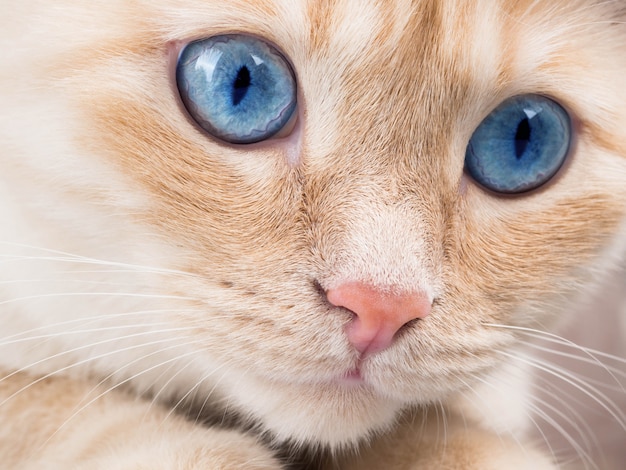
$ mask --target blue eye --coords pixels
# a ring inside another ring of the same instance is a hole
[[[275,48],[260,40],[246,35],[222,35],[190,43],[182,51],[178,61],[176,75],[178,89],[183,102],[191,116],[202,128],[215,137],[231,143],[244,144],[257,142],[267,139],[281,130],[290,120],[296,107],[296,83],[292,70],[281,54]]]
[[[513,194],[529,191],[537,188],[549,181],[558,171],[566,159],[569,149],[572,136],[571,123],[568,113],[556,102],[539,95],[521,95],[506,100],[487,116],[475,131],[467,147],[464,166],[472,178],[481,185],[495,192]]]

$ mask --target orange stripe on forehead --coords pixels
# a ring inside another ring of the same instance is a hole
[[[333,19],[336,8],[337,0],[309,0],[307,7],[308,16],[310,23],[309,48],[313,50],[319,50],[328,47],[329,43],[329,37],[333,32]]]
[[[309,20],[310,28],[309,45],[312,50],[319,50],[337,43],[337,38],[349,30],[358,37],[370,37],[369,41],[364,41],[364,44],[370,43],[380,46],[398,39],[398,33],[401,33],[412,14],[414,7],[412,0],[383,0],[363,2],[357,2],[346,0],[309,0],[307,7],[307,16]],[[350,44],[355,47],[356,42]]]
[[[404,6],[405,14],[401,23],[388,25],[390,30],[395,29],[394,35],[388,35],[389,42],[378,42],[385,35],[381,31],[372,31],[376,41],[361,49],[362,53],[351,62],[341,64],[344,70],[341,82],[346,99],[337,105],[342,108],[341,115],[352,136],[351,141],[344,144],[346,149],[365,144],[362,139],[372,138],[372,143],[364,147],[373,150],[389,141],[389,137],[397,133],[399,142],[417,142],[417,137],[411,130],[420,129],[421,134],[427,133],[430,119],[436,111],[429,103],[444,101],[449,92],[445,90],[456,80],[449,61],[440,55],[441,43],[440,35],[442,20],[442,11],[438,2],[429,1],[416,4],[413,8]],[[424,111],[417,112],[419,105],[425,105]],[[382,15],[383,20],[390,17]],[[354,140],[355,134],[360,139]]]
[[[382,13],[385,8],[377,2],[363,2],[359,3],[348,0],[311,0],[308,4],[307,16],[309,24],[309,36],[306,40],[308,49],[312,57],[321,56],[332,57],[350,62],[364,56],[370,46],[380,46],[375,41],[376,34],[380,31],[393,27],[394,18],[388,18],[391,23],[381,20]]]

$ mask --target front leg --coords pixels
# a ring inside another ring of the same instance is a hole
[[[0,380],[0,467],[25,469],[124,470],[162,469],[191,470],[243,469],[276,470],[282,468],[277,459],[253,437],[237,432],[202,427],[191,423],[156,406],[150,406],[145,402],[117,391],[107,393],[76,413],[86,403],[98,395],[90,384],[63,378],[52,378],[34,383],[35,378],[25,374],[16,374]]]
[[[429,410],[425,412],[408,413],[399,419],[400,425],[390,433],[373,440],[353,454],[344,457],[339,468],[349,470],[503,470],[556,470],[557,466],[531,446],[505,435],[498,435],[481,429],[451,412],[445,412],[445,419],[442,411]]]

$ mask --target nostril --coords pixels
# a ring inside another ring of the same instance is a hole
[[[322,298],[326,299],[326,291],[316,279],[311,279],[311,283],[313,290],[317,292]]]
[[[351,282],[339,286],[326,291],[326,297],[332,305],[350,310],[355,316],[351,323],[346,327],[346,333],[353,346],[362,353],[372,353],[390,347],[397,332],[406,324],[417,319],[425,318],[430,312],[432,303],[426,295],[420,292],[394,293],[363,283]]]

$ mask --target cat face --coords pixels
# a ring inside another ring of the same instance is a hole
[[[37,189],[14,189],[39,217],[40,237],[50,246],[103,259],[139,262],[159,269],[129,283],[128,291],[158,293],[168,309],[150,319],[186,331],[171,352],[159,350],[160,357],[178,356],[186,369],[203,378],[192,391],[199,396],[210,395],[255,418],[281,438],[336,444],[355,439],[390,423],[404,406],[437,402],[496,368],[516,341],[513,331],[494,325],[537,326],[567,314],[586,286],[623,254],[626,189],[626,107],[623,12],[617,4],[588,1],[497,2],[465,1],[314,2],[294,1],[162,2],[108,2],[106,6],[41,7],[42,17],[9,16],[8,24],[31,24],[32,33],[12,46],[15,76],[3,94],[11,111],[1,157],[6,176],[20,187],[37,180]],[[283,55],[296,77],[297,105],[291,127],[276,137],[250,144],[231,144],[210,135],[196,124],[181,100],[175,77],[177,57],[188,42],[226,34],[242,34],[269,42]],[[566,162],[546,185],[518,195],[502,195],[478,185],[464,169],[466,150],[474,131],[495,108],[509,98],[529,94],[552,98],[569,113],[574,134]],[[353,282],[391,293],[418,292],[429,301],[430,315],[404,324],[387,347],[373,354],[359,354],[345,333],[355,314],[328,301],[327,292]],[[159,372],[152,389],[168,385],[179,398],[189,392],[185,380],[152,358],[130,350],[120,357],[130,365],[123,378],[140,383],[139,371],[152,367]],[[95,311],[123,311],[124,299],[94,300]],[[93,360],[84,367],[102,374],[116,368],[110,362]],[[17,238],[34,225],[14,218]],[[106,281],[125,279],[111,271]],[[62,315],[72,319],[72,302]],[[36,322],[53,322],[54,312]]]

